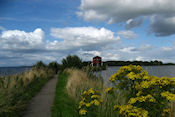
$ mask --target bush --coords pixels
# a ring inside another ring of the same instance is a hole
[[[94,91],[92,93],[89,89],[89,91],[85,91],[80,95],[81,99],[79,102],[80,109],[79,114],[85,116],[90,117],[92,117],[88,115],[93,112],[93,116],[96,117],[102,117],[100,116],[109,117],[171,117],[169,116],[174,117],[172,103],[170,106],[170,102],[174,102],[175,100],[175,78],[173,78],[161,77],[161,78],[153,76],[149,76],[147,71],[143,70],[140,66],[130,65],[128,66],[124,66],[120,68],[118,72],[112,75],[108,80],[112,83],[110,87],[105,90],[106,94],[106,96],[104,92],[100,92],[100,94],[96,95]],[[94,102],[92,94],[95,94],[95,98],[99,98],[103,99],[101,104],[97,99],[99,105],[101,105],[95,108],[89,108],[96,102]]]
[[[81,69],[83,65],[82,61],[79,57],[75,55],[73,56],[70,55],[68,56],[64,59],[62,61],[62,69],[69,68],[76,68]]]
[[[46,67],[46,66],[42,61],[38,61],[35,65],[32,66],[36,68],[38,69],[41,69]]]
[[[171,101],[175,101],[175,94],[174,86],[175,88],[175,83],[174,79],[169,78],[165,77],[161,77],[161,78],[153,76],[149,76],[147,71],[144,70],[139,66],[130,65],[128,66],[121,67],[119,71],[111,76],[109,79],[112,84],[113,84],[112,87],[108,88],[106,91],[107,93],[116,94],[116,90],[124,91],[128,93],[126,93],[126,97],[127,104],[125,105],[116,105],[114,106],[114,110],[118,110],[122,116],[126,117],[149,117],[147,116],[154,117],[165,117],[169,116],[170,112],[170,107],[168,106]]]

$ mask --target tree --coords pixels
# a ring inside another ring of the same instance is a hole
[[[39,69],[47,67],[46,66],[42,61],[38,61],[35,65],[32,66],[36,68]]]
[[[67,57],[62,60],[62,65],[63,69],[68,68],[76,68],[81,69],[83,65],[82,60],[76,55],[70,56],[72,55],[68,55]]]

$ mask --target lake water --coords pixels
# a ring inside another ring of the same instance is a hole
[[[143,69],[147,71],[148,71],[149,75],[152,75],[160,77],[164,76],[171,77],[175,77],[175,66],[173,65],[171,66],[142,66]],[[116,66],[112,67],[108,67],[108,69],[106,70],[101,71],[93,73],[97,76],[99,76],[103,78],[106,83],[108,83],[108,79],[111,75],[115,73],[119,70],[120,66]]]
[[[23,72],[27,70],[30,70],[32,68],[30,67],[0,67],[0,76],[5,76],[14,74],[18,74]]]

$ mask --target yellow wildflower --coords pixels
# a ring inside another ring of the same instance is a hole
[[[85,103],[82,99],[79,103],[79,106],[81,106],[85,105]]]
[[[94,94],[95,92],[93,88],[92,88],[88,90],[89,93]]]
[[[166,109],[164,109],[162,113],[162,116],[165,117],[167,113],[168,115],[170,112],[170,108]]]
[[[137,100],[137,98],[130,98],[129,102],[127,103],[131,104],[134,104]]]
[[[100,98],[100,96],[98,95],[92,95],[91,98]]]
[[[90,107],[91,105],[91,103],[86,103],[86,107]]]
[[[95,99],[94,101],[94,105],[97,106],[101,103],[99,101]]]
[[[175,101],[175,94],[171,93],[167,91],[166,92],[162,92],[161,95],[162,97],[166,97],[167,99],[171,101]]]
[[[105,92],[110,94],[114,92],[115,89],[112,87],[108,88],[105,90]]]
[[[139,91],[136,95],[136,96],[140,96],[142,93],[142,91]]]
[[[110,77],[109,80],[111,82],[115,82],[116,78],[115,80],[115,77]]]
[[[80,109],[79,112],[80,115],[86,115],[87,111],[84,109]]]
[[[115,109],[118,108],[120,109],[119,113],[125,115],[127,117],[133,117],[131,116],[140,117],[148,117],[148,111],[144,110],[145,109],[134,107],[136,106],[128,105],[123,105],[119,106],[115,106]]]
[[[118,105],[114,105],[113,110],[115,110],[121,106]]]

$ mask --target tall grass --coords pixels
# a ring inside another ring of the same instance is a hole
[[[127,98],[128,93],[127,91],[123,91],[117,90],[116,95],[111,94],[111,95],[105,93],[105,90],[106,88],[104,84],[102,79],[96,77],[90,72],[74,69],[69,69],[66,71],[70,74],[68,79],[67,81],[66,90],[68,95],[71,99],[73,101],[78,105],[79,103],[81,99],[81,95],[86,89],[86,91],[91,88],[94,88],[99,90],[103,101],[102,103],[97,109],[93,110],[87,110],[88,114],[84,116],[88,117],[91,117],[92,115],[98,117],[120,117],[119,112],[114,111],[113,109],[114,105],[123,105],[127,104],[126,98]],[[171,106],[171,113],[170,117],[175,117],[175,104],[174,102],[170,104]],[[78,106],[77,105],[77,110],[78,108]]]
[[[80,99],[81,101],[81,94],[84,93],[82,92],[91,88],[94,88],[100,91],[101,97],[103,101],[102,105],[98,107],[97,111],[96,116],[101,117],[115,117],[119,116],[119,114],[113,111],[113,108],[114,104],[123,104],[125,103],[125,99],[123,98],[123,94],[119,92],[118,93],[115,97],[111,95],[107,95],[105,92],[106,87],[105,86],[102,79],[100,78],[98,78],[90,73],[89,73],[85,71],[74,69],[68,69],[67,71],[70,75],[67,82],[66,89],[68,94],[76,103],[78,106]],[[91,113],[92,113],[93,116],[95,114],[92,112],[88,112]],[[91,114],[90,115],[87,116],[91,116]],[[77,108],[78,110],[78,107]]]
[[[79,100],[80,97],[78,98],[76,97],[80,96],[81,93],[85,90],[89,89],[90,88],[95,88],[101,90],[105,89],[104,88],[103,81],[99,79],[94,76],[95,77],[89,77],[87,73],[83,71],[76,69],[69,69],[66,71],[70,74],[66,87],[68,95],[76,100]]]
[[[37,69],[36,67],[34,68],[33,68],[29,71],[27,71],[18,75],[13,75],[4,77],[0,77],[0,117],[15,117],[22,116],[22,115],[21,111],[25,109],[25,106],[28,100],[30,100],[40,89],[53,75],[53,71],[49,69],[45,68],[43,68]]]
[[[170,104],[171,110],[171,112],[169,117],[175,117],[175,102],[173,102]]]

